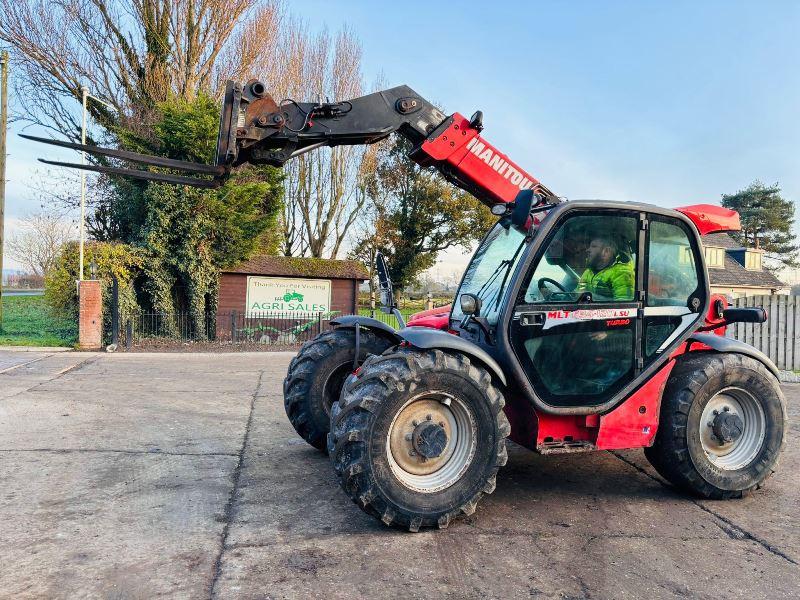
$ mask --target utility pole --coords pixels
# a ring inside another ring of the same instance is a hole
[[[79,281],[83,281],[84,277],[84,250],[85,240],[86,194],[86,171],[81,169],[80,221],[79,248]],[[87,102],[89,98],[101,104],[110,110],[115,110],[113,106],[107,102],[90,94],[87,86],[81,86],[82,115],[81,144],[86,145],[87,125]],[[81,164],[86,165],[86,151],[81,151]]]
[[[8,102],[7,99],[7,90],[9,59],[9,55],[7,51],[3,51],[0,55],[0,92],[2,95],[0,102],[0,333],[3,329],[2,288],[3,252],[4,244],[4,220],[5,198],[6,168],[6,145]]]
[[[79,281],[83,281],[84,269],[84,250],[85,228],[85,208],[86,176],[85,172],[82,168],[81,173],[80,217],[79,239]],[[82,118],[81,141],[82,146],[86,144],[87,108],[87,99],[89,95],[88,89],[85,85],[81,87],[82,99]],[[86,151],[81,151],[81,164],[86,165]]]

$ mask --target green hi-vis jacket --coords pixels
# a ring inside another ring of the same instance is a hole
[[[599,299],[628,300],[634,300],[635,279],[633,262],[626,257],[618,256],[614,263],[596,273],[588,267],[581,276],[577,288],[578,292],[590,292]]]

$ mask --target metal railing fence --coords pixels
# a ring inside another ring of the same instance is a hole
[[[298,346],[327,329],[335,315],[329,312],[307,313],[288,312],[278,313],[249,313],[236,311],[196,315],[186,312],[167,313],[159,312],[137,312],[124,319],[124,330],[121,337],[126,347],[147,343],[164,342],[207,342],[225,344],[257,344],[287,346]]]
[[[201,342],[225,344],[259,344],[286,347],[298,347],[330,327],[330,320],[342,315],[337,312],[300,313],[296,312],[280,312],[256,313],[240,311],[229,311],[196,315],[189,312],[156,312],[138,311],[131,314],[120,316],[118,324],[112,324],[112,329],[116,326],[120,335],[116,338],[109,334],[112,340],[117,339],[119,344],[127,348],[137,345],[163,343]],[[357,314],[374,318],[398,329],[399,324],[393,314],[387,314],[376,308],[359,307]],[[420,309],[405,309],[400,311],[406,321]]]

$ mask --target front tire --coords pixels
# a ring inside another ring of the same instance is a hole
[[[298,354],[292,359],[284,383],[284,404],[286,413],[296,432],[308,443],[319,450],[326,451],[326,440],[330,425],[330,408],[339,398],[344,381],[352,371],[355,357],[355,331],[350,328],[339,328],[322,333],[303,345]],[[360,361],[365,360],[369,354],[381,354],[394,343],[365,328],[360,329]]]
[[[653,446],[644,450],[648,460],[661,475],[675,486],[707,498],[717,499],[736,498],[762,486],[764,482],[775,470],[785,439],[787,416],[785,401],[777,379],[761,362],[741,354],[718,354],[704,353],[687,359],[675,367],[663,395],[658,433]]]
[[[505,440],[511,429],[503,411],[503,395],[486,370],[463,355],[435,350],[419,351],[407,347],[383,355],[370,357],[362,366],[359,373],[349,378],[339,403],[333,410],[329,446],[332,462],[343,489],[357,505],[386,524],[416,531],[425,527],[447,527],[451,520],[461,514],[471,515],[482,495],[494,491],[497,470],[507,461]]]

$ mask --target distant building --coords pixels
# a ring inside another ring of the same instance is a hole
[[[715,233],[702,236],[706,263],[709,272],[711,292],[722,294],[735,298],[746,296],[785,293],[787,286],[769,271],[763,268],[763,250],[743,247],[726,233]]]
[[[357,290],[361,282],[368,279],[369,275],[363,264],[352,260],[330,260],[314,258],[291,258],[275,256],[255,256],[250,259],[231,268],[222,269],[220,278],[218,302],[218,312],[252,316],[267,316],[275,318],[291,318],[322,314],[326,317],[336,315],[357,313]]]

